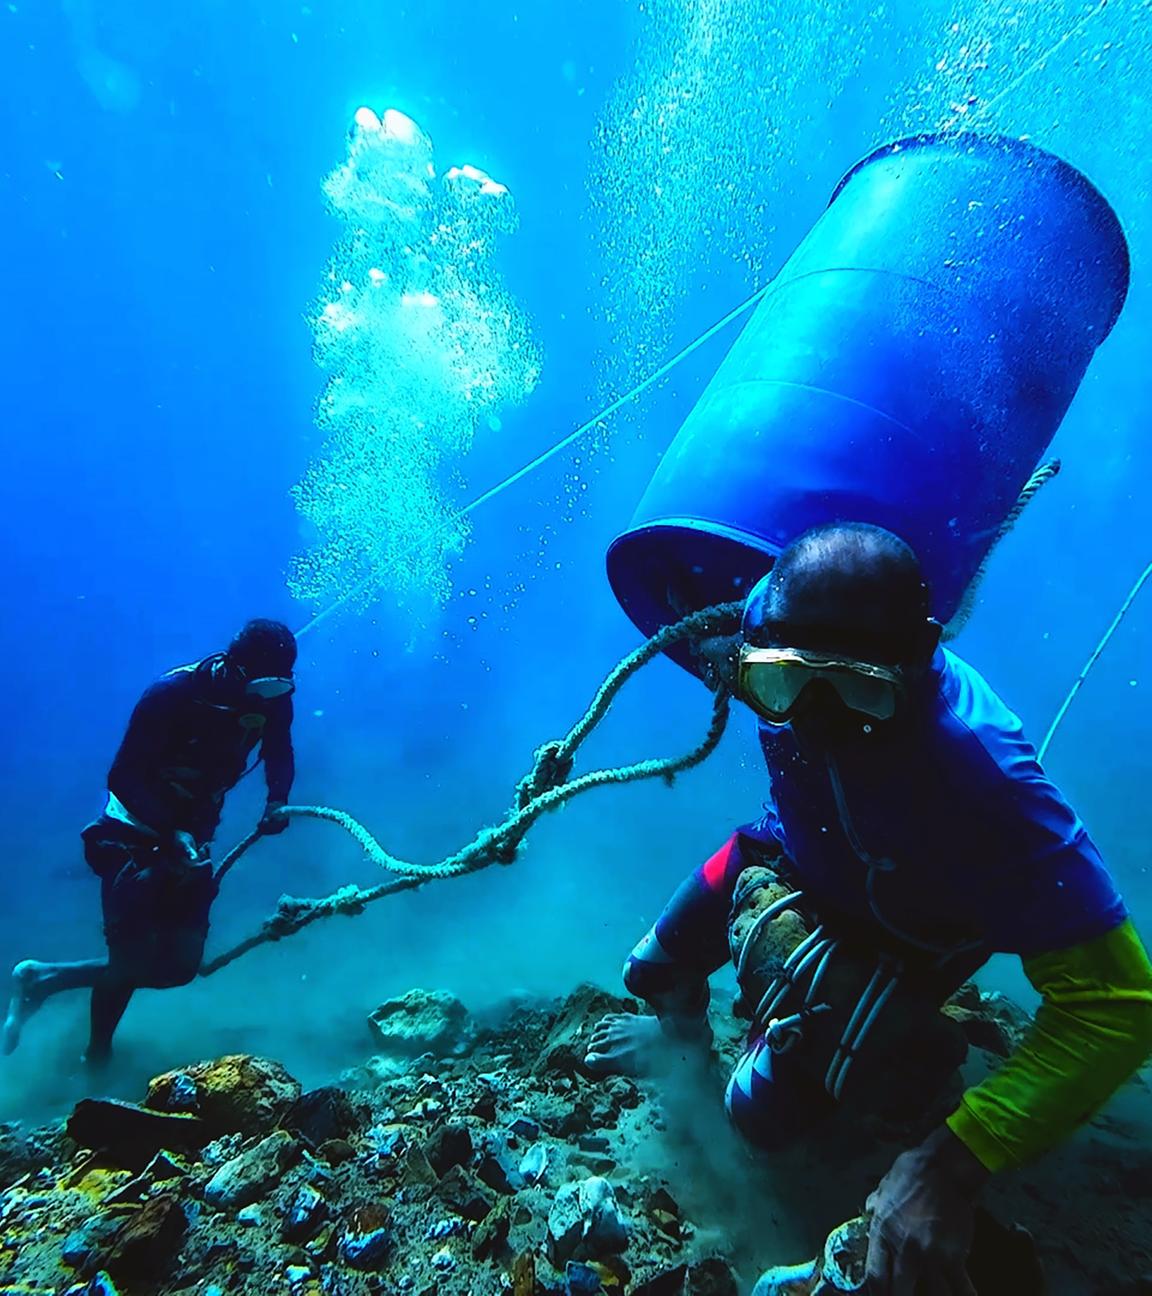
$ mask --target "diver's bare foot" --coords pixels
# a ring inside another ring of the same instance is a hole
[[[659,1019],[653,1015],[608,1014],[594,1027],[584,1062],[589,1070],[600,1075],[623,1075],[638,1077],[650,1074],[665,1040]]]
[[[18,1046],[22,1029],[25,1023],[44,1002],[47,965],[31,960],[25,960],[13,968],[10,999],[2,1033],[2,1051],[5,1056],[12,1054]]]

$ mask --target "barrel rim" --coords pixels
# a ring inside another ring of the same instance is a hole
[[[1026,139],[1004,135],[987,136],[974,131],[957,132],[937,131],[905,137],[878,146],[850,167],[837,184],[828,202],[830,208],[849,182],[861,171],[872,163],[899,153],[934,145],[950,146],[957,154],[967,152],[1016,152],[1043,159],[1083,194],[1098,210],[1111,234],[1115,257],[1123,277],[1116,304],[1101,341],[1108,336],[1118,319],[1126,302],[1130,284],[1131,259],[1128,241],[1118,214],[1100,189],[1079,169],[1058,155]]]

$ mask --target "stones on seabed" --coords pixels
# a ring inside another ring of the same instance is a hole
[[[223,1164],[216,1172],[205,1188],[205,1200],[211,1205],[219,1208],[244,1206],[258,1199],[277,1183],[281,1175],[300,1154],[300,1145],[287,1131],[277,1130]]]
[[[88,1098],[77,1103],[66,1124],[67,1133],[79,1146],[101,1152],[116,1164],[131,1169],[141,1170],[159,1152],[166,1149],[198,1149],[208,1142],[210,1134],[203,1121],[194,1115],[161,1113],[136,1104],[113,1100]]]
[[[472,1237],[471,1249],[473,1258],[477,1260],[484,1260],[490,1258],[504,1245],[508,1238],[511,1224],[511,1205],[508,1198],[500,1198],[477,1226]]]
[[[466,1052],[474,1036],[474,1028],[466,1008],[460,1000],[448,992],[414,989],[399,997],[388,1000],[371,1013],[368,1020],[370,1029],[379,1047],[386,1053],[413,1058],[429,1052],[436,1057],[459,1056]]]
[[[162,1275],[171,1264],[183,1241],[188,1225],[185,1211],[174,1194],[166,1193],[152,1198],[139,1207],[120,1208],[117,1214],[97,1214],[66,1240],[61,1254],[64,1261],[83,1275],[95,1277],[102,1269],[118,1281],[149,1281]]]
[[[437,1187],[437,1195],[446,1207],[463,1218],[476,1222],[484,1219],[493,1208],[493,1200],[484,1190],[477,1178],[463,1166],[457,1165],[447,1172]]]
[[[534,1142],[540,1137],[540,1127],[537,1121],[524,1116],[519,1116],[514,1119],[509,1127],[510,1132],[518,1138],[522,1138],[529,1142]]]
[[[365,1114],[352,1100],[346,1092],[337,1086],[325,1086],[303,1093],[283,1118],[283,1126],[307,1140],[315,1148],[333,1139],[346,1139],[363,1129],[366,1123]]]
[[[549,1150],[545,1144],[537,1143],[532,1146],[521,1160],[517,1170],[527,1184],[544,1183],[549,1160]]]
[[[339,1255],[352,1268],[364,1271],[373,1271],[382,1267],[387,1258],[391,1245],[388,1212],[379,1204],[359,1207],[352,1211],[345,1224],[339,1243]]]
[[[158,1111],[188,1110],[189,1095],[194,1093],[194,1111],[204,1122],[213,1137],[237,1131],[247,1136],[266,1134],[278,1125],[301,1097],[301,1086],[280,1063],[246,1054],[231,1055],[156,1077],[149,1085],[146,1106]]]
[[[523,1251],[517,1255],[513,1263],[511,1275],[512,1296],[536,1296],[536,1260],[534,1254],[530,1251]]]
[[[436,1174],[441,1178],[453,1167],[465,1165],[470,1161],[473,1151],[473,1145],[470,1131],[466,1125],[450,1123],[445,1125],[433,1135],[426,1145],[425,1149],[428,1160]]]
[[[563,1185],[557,1194],[549,1214],[547,1228],[547,1255],[556,1268],[563,1269],[569,1260],[590,1260],[622,1251],[627,1243],[627,1227],[619,1209],[612,1186],[606,1179],[592,1177],[582,1181]]]
[[[316,1234],[329,1215],[329,1207],[327,1201],[312,1185],[305,1183],[298,1188],[289,1203],[285,1213],[282,1228],[282,1236],[285,1241],[299,1243],[310,1241]]]
[[[662,1270],[632,1289],[631,1296],[737,1296],[738,1286],[735,1275],[727,1262],[718,1257],[711,1257],[691,1264],[679,1263]],[[772,1288],[773,1296],[795,1296],[791,1291]],[[797,1296],[808,1291],[806,1287],[796,1291]],[[757,1296],[764,1296],[757,1286]]]
[[[681,1233],[681,1218],[679,1206],[665,1188],[658,1188],[647,1199],[647,1211],[655,1226],[663,1233],[674,1240],[679,1240]]]
[[[599,1272],[589,1264],[570,1260],[565,1267],[565,1296],[595,1296],[603,1290]]]
[[[317,1149],[318,1154],[331,1166],[336,1167],[354,1159],[356,1155],[355,1149],[346,1139],[332,1139],[324,1141]]]

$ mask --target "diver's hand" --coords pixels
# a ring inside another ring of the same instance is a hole
[[[290,820],[283,812],[284,802],[269,800],[266,805],[264,813],[258,825],[258,831],[263,835],[276,835],[283,832],[289,826]]]
[[[201,851],[194,838],[188,831],[178,830],[173,833],[174,843],[181,856],[189,862],[194,864],[200,862],[202,855]]]
[[[930,1136],[922,1145],[900,1155],[868,1201],[867,1209],[871,1215],[867,1268],[869,1296],[915,1296],[919,1291],[937,1296],[977,1296],[965,1266],[972,1244],[975,1199],[988,1172],[946,1126]]]

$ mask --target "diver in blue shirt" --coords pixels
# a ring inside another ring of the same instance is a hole
[[[3,1052],[9,1055],[17,1045],[24,1022],[48,997],[69,989],[91,988],[91,1026],[86,1061],[96,1067],[109,1059],[113,1035],[136,988],[170,988],[190,982],[199,970],[217,888],[208,849],[220,819],[225,795],[257,761],[264,761],[268,799],[259,827],[266,834],[282,833],[289,821],[281,812],[295,777],[291,734],[296,642],[290,629],[277,621],[254,620],[245,625],[225,651],[169,672],[147,689],[136,706],[108,777],[108,796],[103,814],[82,832],[86,860],[101,881],[107,959],[59,964],[27,960],[14,967],[11,999],[3,1031]]]
[[[1152,966],[1115,887],[1082,823],[1042,771],[1018,721],[975,670],[943,647],[916,556],[900,539],[874,526],[837,524],[810,531],[790,545],[747,599],[733,681],[737,695],[756,713],[771,788],[763,819],[740,830],[684,882],[627,962],[624,981],[657,1015],[608,1017],[595,1028],[586,1060],[592,1070],[642,1072],[669,1045],[678,1056],[700,1056],[710,1045],[708,977],[731,959],[739,981],[738,1011],[751,1022],[742,1058],[728,1082],[726,1105],[734,1124],[752,1142],[767,1148],[795,1139],[839,1109],[930,1125],[932,1133],[898,1158],[870,1200],[869,1291],[878,1296],[910,1296],[922,1289],[972,1296],[966,1268],[979,1189],[992,1173],[1022,1164],[1060,1141],[1110,1097],[1152,1052]],[[943,1001],[996,951],[1016,954],[1042,999],[1031,1030],[1001,1070],[961,1095],[955,1081],[967,1047],[957,1024],[938,1010]]]

